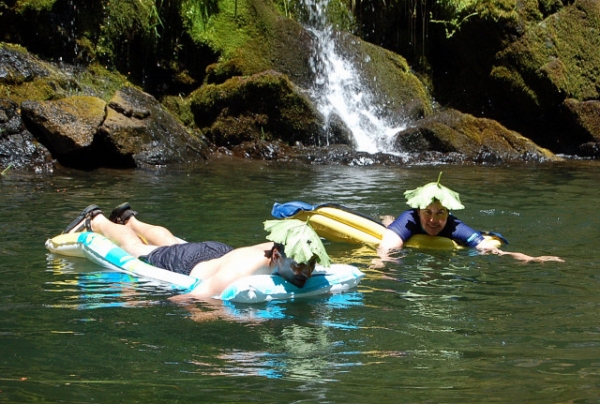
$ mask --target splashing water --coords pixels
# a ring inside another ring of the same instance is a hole
[[[318,108],[325,118],[326,125],[333,116],[337,115],[347,126],[352,133],[356,150],[371,153],[381,152],[393,154],[397,153],[392,144],[393,136],[406,127],[402,125],[395,125],[385,118],[385,112],[374,103],[372,96],[361,82],[360,75],[350,61],[346,60],[336,52],[332,25],[328,22],[325,12],[330,0],[303,0],[302,2],[308,14],[305,28],[314,35],[316,44],[315,52],[311,60],[311,66],[316,77],[315,83],[312,91],[312,97]]]

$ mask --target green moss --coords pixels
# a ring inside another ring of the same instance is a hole
[[[15,10],[19,13],[23,13],[29,11],[33,11],[38,12],[51,10],[57,0],[18,0],[15,6]]]
[[[195,126],[194,117],[192,113],[189,99],[178,96],[166,96],[161,100],[161,104],[170,112],[180,120],[182,124],[189,128]]]
[[[242,74],[247,75],[266,70],[271,67],[270,51],[273,41],[274,29],[278,16],[277,11],[270,2],[266,2],[259,0],[220,0],[219,5],[219,12],[211,16],[202,24],[188,20],[186,25],[193,40],[199,43],[206,44],[221,55],[221,62],[227,62],[236,58],[236,70]]]
[[[8,98],[18,103],[28,100],[34,100],[39,101],[64,98],[73,95],[91,95],[108,101],[116,90],[128,83],[127,78],[117,73],[112,72],[97,64],[89,65],[87,69],[77,70],[66,74],[54,65],[39,59],[28,53],[24,48],[0,42],[0,46],[13,52],[16,58],[22,59],[19,63],[26,64],[39,73],[31,79],[29,75],[19,71],[7,72],[7,77],[0,81],[0,97]]]
[[[499,66],[492,68],[491,77],[498,82],[500,86],[504,86],[508,93],[514,97],[518,97],[521,101],[532,107],[538,108],[540,106],[537,94],[527,83],[526,81],[519,73],[504,66]]]
[[[134,1],[126,0],[112,0],[108,6],[104,8],[105,15],[100,30],[100,37],[98,41],[96,53],[104,60],[109,60],[117,55],[116,48],[125,46],[136,37],[141,37],[146,39],[142,42],[147,45],[157,41],[159,36],[158,28],[162,23],[154,0],[138,0]]]
[[[320,125],[315,122],[315,113],[310,102],[299,92],[286,76],[273,71],[268,71],[248,77],[234,77],[221,84],[209,84],[203,86],[190,95],[191,107],[197,127],[206,132],[207,136],[219,146],[228,146],[251,140],[269,140],[285,135],[288,143],[292,144],[297,141],[310,143],[310,139],[318,130]]]
[[[499,54],[499,60],[506,69],[511,69],[513,73],[502,73],[513,88],[522,86],[534,89],[540,99],[545,99],[550,105],[568,96],[579,100],[596,99],[600,97],[600,28],[600,3],[596,1],[580,0],[544,20],[527,31],[521,40],[513,44],[505,51]]]
[[[436,16],[430,19],[431,23],[444,25],[447,37],[452,37],[461,27],[466,21],[476,16],[480,19],[498,21],[504,20],[511,21],[515,21],[518,19],[517,6],[517,0],[436,0],[439,9]]]
[[[19,104],[26,100],[45,100],[54,99],[56,94],[55,86],[52,85],[46,80],[35,79],[35,80],[22,83],[19,85],[10,85],[0,84],[0,97],[9,99]]]
[[[91,94],[106,101],[110,100],[116,91],[125,86],[131,86],[131,84],[126,77],[116,72],[108,70],[101,65],[97,64],[91,64],[88,68],[77,75],[78,88],[77,93],[85,92],[86,93]]]

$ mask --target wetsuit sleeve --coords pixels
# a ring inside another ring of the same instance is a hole
[[[482,233],[465,224],[460,220],[452,215],[449,215],[448,222],[444,230],[441,235],[452,239],[462,246],[475,247],[484,240]]]
[[[388,226],[388,229],[393,231],[395,233],[405,242],[414,234],[422,233],[416,209],[412,209],[402,213],[397,219]]]

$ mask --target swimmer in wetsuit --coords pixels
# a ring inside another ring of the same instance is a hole
[[[218,295],[228,286],[241,277],[258,274],[277,274],[298,287],[302,287],[311,276],[317,262],[330,262],[322,243],[310,249],[316,253],[304,262],[298,262],[285,254],[285,246],[279,243],[269,242],[235,249],[225,244],[213,241],[194,243],[183,243],[166,228],[143,222],[136,217],[137,212],[132,211],[128,203],[116,207],[108,219],[96,205],[90,205],[65,229],[64,233],[84,231],[93,231],[101,234],[117,244],[128,253],[157,267],[184,274],[200,279],[201,283],[188,294],[178,296],[176,300],[192,297],[203,297]]]
[[[477,247],[484,239],[483,234],[473,229],[452,214],[447,212],[443,206],[433,203],[424,210],[418,209],[411,209],[404,212],[395,220],[386,227],[395,233],[405,242],[414,235],[419,234],[429,234],[425,226],[430,226],[435,222],[429,218],[437,215],[442,218],[446,216],[446,223],[440,231],[436,233],[437,228],[429,230],[435,235],[452,239],[462,246],[471,247]]]
[[[484,253],[491,253],[501,255],[509,255],[518,260],[539,262],[552,261],[564,262],[561,258],[553,256],[545,256],[533,257],[519,252],[508,252],[501,250],[483,237],[482,233],[471,228],[450,213],[450,209],[464,209],[457,193],[441,185],[438,177],[438,183],[433,182],[413,190],[405,191],[406,202],[412,209],[404,212],[395,220],[388,218],[383,221],[386,228],[377,250],[382,261],[391,261],[390,253],[401,248],[412,235],[419,234],[427,234],[433,236],[440,236],[449,238],[464,246],[475,248]]]

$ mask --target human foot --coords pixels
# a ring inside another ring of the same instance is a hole
[[[110,221],[117,224],[122,224],[122,225],[126,224],[129,219],[133,216],[137,215],[138,212],[132,210],[130,204],[127,202],[121,204],[114,208],[109,218]]]
[[[92,231],[91,226],[91,220],[97,215],[103,213],[101,209],[96,205],[89,205],[78,215],[76,219],[67,226],[63,232],[63,233],[72,233],[86,231]]]

